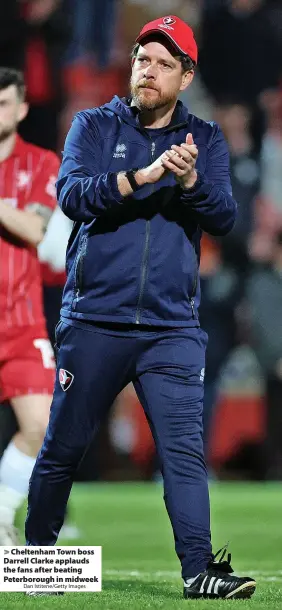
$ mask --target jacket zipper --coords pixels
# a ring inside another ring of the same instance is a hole
[[[141,268],[141,280],[139,296],[137,305],[136,318],[135,323],[140,325],[141,309],[141,305],[144,292],[146,276],[147,274],[148,256],[149,252],[150,230],[150,221],[147,219],[146,224],[145,242],[142,261]],[[156,146],[155,142],[151,142],[151,162],[153,162],[155,153]]]
[[[75,273],[75,299],[73,305],[73,309],[75,309],[76,304],[80,296],[82,290],[83,284],[83,263],[86,253],[87,237],[88,236],[84,235],[81,241],[80,252],[79,252],[76,264]]]
[[[197,318],[196,317],[195,308],[195,297],[197,289],[198,277],[198,272],[196,271],[194,278],[193,286],[192,289],[192,293],[190,297],[189,298],[190,305],[191,307],[193,319]],[[194,253],[195,259],[196,257],[196,255],[195,250]],[[193,249],[194,250],[194,246]]]

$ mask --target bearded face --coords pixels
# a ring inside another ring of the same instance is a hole
[[[131,78],[131,95],[135,105],[139,108],[140,111],[145,110],[156,110],[171,104],[175,101],[175,93],[172,91],[163,91],[159,88],[155,87],[150,81],[144,80],[142,78],[141,82],[134,83],[133,78]]]
[[[0,143],[6,140],[11,135],[16,132],[19,123],[27,115],[27,105],[23,101],[19,95],[15,85],[9,85],[6,89],[0,90]]]
[[[134,104],[141,110],[147,110],[151,111],[175,104],[183,82],[183,72],[181,62],[179,58],[171,53],[168,47],[158,42],[149,42],[143,46],[139,46],[137,54],[133,61],[131,80],[130,81],[131,94]]]

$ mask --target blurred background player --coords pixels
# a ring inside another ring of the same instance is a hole
[[[53,211],[56,206],[55,185],[59,164],[59,160],[53,152],[37,147],[22,140],[17,133],[18,125],[28,114],[28,106],[25,100],[25,87],[22,72],[0,67],[0,259],[1,263],[0,286],[0,390],[1,402],[9,401],[16,417],[19,429],[6,448],[0,463],[0,544],[13,544],[13,524],[15,513],[27,494],[28,484],[37,453],[41,446],[48,420],[54,380],[54,355],[47,333],[43,310],[40,265],[37,254],[37,247],[43,238]]]

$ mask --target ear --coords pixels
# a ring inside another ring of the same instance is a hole
[[[18,116],[18,120],[19,122],[23,121],[26,117],[28,113],[29,109],[29,106],[27,102],[23,102],[20,104]]]
[[[194,77],[194,71],[190,70],[192,71],[186,72],[182,75],[182,80],[180,88],[180,91],[182,91],[186,89],[191,83]]]

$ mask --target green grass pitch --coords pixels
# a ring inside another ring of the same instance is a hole
[[[67,593],[64,597],[30,598],[20,593],[0,593],[0,610],[60,609],[65,610],[140,610],[151,609],[178,610],[184,608],[201,610],[226,609],[282,610],[282,494],[281,485],[273,483],[261,484],[211,483],[211,497],[213,536],[213,546],[215,551],[229,541],[233,567],[236,572],[253,576],[257,581],[257,590],[251,600],[234,601],[182,600],[182,584],[178,562],[174,553],[172,534],[163,503],[161,484],[110,484],[99,484],[78,484],[74,486],[71,498],[71,516],[81,530],[81,536],[78,542],[69,541],[69,544],[98,545],[103,546],[103,593]],[[22,528],[25,515],[24,510],[18,519]]]

